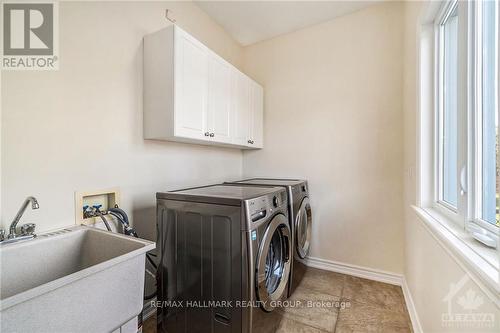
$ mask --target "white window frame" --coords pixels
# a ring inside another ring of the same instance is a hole
[[[480,166],[483,160],[482,155],[482,141],[483,137],[482,128],[482,57],[478,55],[478,51],[482,50],[482,12],[480,8],[481,2],[472,0],[469,4],[469,20],[471,20],[469,35],[469,66],[468,82],[475,82],[475,84],[469,84],[469,88],[468,95],[470,96],[468,120],[469,124],[468,132],[469,142],[468,142],[470,158],[468,162],[468,187],[472,189],[471,194],[471,199],[468,204],[468,214],[466,222],[466,229],[470,233],[477,239],[483,237],[494,240],[499,248],[498,227],[487,222],[482,219],[482,169]]]
[[[483,135],[482,130],[482,105],[481,101],[482,97],[482,59],[478,54],[478,50],[482,50],[482,39],[478,37],[482,36],[482,12],[479,8],[481,2],[477,1],[472,1],[469,5],[469,19],[472,23],[469,33],[470,38],[468,55],[469,59],[469,67],[468,82],[476,82],[475,85],[469,85],[469,90],[467,93],[470,97],[468,117],[469,124],[468,133],[468,153],[474,157],[468,160],[468,188],[473,189],[468,205],[468,217],[466,221],[466,227],[469,232],[478,232],[492,237],[496,237],[497,242],[497,246],[500,246],[498,239],[499,228],[483,220],[481,215],[482,209],[482,168],[478,166],[478,161],[483,161],[482,150],[477,148],[482,146]],[[496,7],[500,12],[500,6]],[[496,14],[500,17],[500,13]]]
[[[478,148],[482,141],[482,130],[481,111],[481,96],[482,70],[481,57],[476,53],[482,49],[481,30],[481,12],[478,8],[482,2],[476,1],[460,1],[455,0],[445,2],[438,13],[434,22],[435,53],[434,66],[434,110],[434,179],[433,208],[461,228],[468,231],[476,238],[486,237],[495,241],[498,248],[499,244],[498,227],[491,224],[481,219],[480,213],[482,208],[481,198],[482,194],[481,169],[478,165],[478,161],[482,161],[482,150]],[[443,146],[442,137],[444,105],[443,100],[444,71],[443,42],[444,24],[456,7],[458,11],[459,27],[458,48],[459,52],[458,93],[459,98],[458,105],[458,151],[457,166],[458,183],[457,193],[458,199],[457,208],[442,200],[443,190]]]
[[[461,120],[467,112],[467,86],[465,83],[465,76],[466,76],[463,52],[466,51],[467,39],[462,28],[467,27],[467,22],[465,13],[467,12],[466,2],[454,0],[445,2],[439,11],[434,22],[434,93],[434,163],[434,191],[432,199],[434,209],[455,223],[461,228],[465,228],[467,212],[467,194],[464,190],[461,196],[458,192],[462,189],[457,188],[457,208],[442,199],[443,195],[443,145],[441,133],[443,129],[444,107],[443,97],[444,73],[444,58],[443,54],[444,42],[443,33],[444,35],[444,24],[456,7],[458,11],[459,27],[459,57],[458,61],[460,70],[458,74],[459,83],[458,88],[458,94],[462,98],[457,102],[459,124],[458,125],[458,146],[457,173],[462,179],[463,168],[458,169],[458,165],[466,166],[467,154],[465,150],[467,146],[465,131],[461,130],[465,125]],[[462,186],[461,181],[457,181],[457,186]]]
[[[438,66],[439,56],[439,23],[451,2],[427,2],[419,19],[418,34],[419,32],[417,103],[418,114],[417,121],[417,184],[416,203],[413,207],[423,225],[446,251],[450,254],[481,288],[490,299],[500,306],[500,244],[494,249],[481,244],[472,237],[473,231],[488,232],[498,240],[498,227],[477,219],[480,209],[473,194],[477,192],[477,176],[472,158],[477,158],[474,148],[474,141],[478,132],[476,128],[477,121],[473,112],[477,99],[471,85],[466,84],[476,76],[474,48],[469,44],[478,42],[472,34],[478,33],[468,28],[472,24],[459,24],[462,28],[467,27],[465,33],[459,33],[466,36],[466,40],[459,43],[459,51],[468,56],[462,58],[466,65],[459,64],[463,71],[458,74],[463,83],[459,88],[459,94],[462,99],[459,103],[459,111],[466,114],[459,119],[467,119],[460,123],[459,133],[467,133],[459,137],[459,145],[464,147],[458,158],[460,165],[466,165],[464,176],[465,182],[458,182],[458,191],[463,188],[464,195],[459,194],[458,209],[453,210],[438,202],[439,194],[437,185],[439,181],[439,145],[439,119],[437,111],[439,106],[439,94],[437,90],[439,86]],[[474,14],[470,6],[476,6],[476,1],[459,1],[458,5],[465,9],[467,15],[460,16],[473,24]]]

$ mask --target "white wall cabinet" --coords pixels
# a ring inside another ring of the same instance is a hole
[[[208,69],[208,106],[207,113],[208,117],[207,124],[207,132],[210,137],[217,138],[217,142],[232,143],[231,130],[231,78],[232,68],[223,59],[213,56],[209,58]]]
[[[254,148],[263,148],[263,89],[260,85],[253,81],[251,81],[250,86],[250,93],[249,132],[249,144]]]
[[[175,41],[174,54],[174,74],[175,78],[174,85],[174,110],[182,110],[182,112],[175,112],[174,119],[175,123],[174,128],[174,134],[186,138],[203,139],[204,133],[207,126],[207,105],[208,91],[207,87],[208,73],[208,53],[206,49],[195,40],[184,34],[176,34],[174,37]]]
[[[233,126],[232,124],[233,132],[233,143],[238,145],[245,146],[249,144],[250,136],[249,130],[250,94],[250,88],[249,79],[244,75],[239,72],[235,71],[232,74],[232,104]]]
[[[150,139],[230,146],[241,148],[263,148],[263,90],[261,86],[177,26],[171,26],[144,37],[144,138]]]

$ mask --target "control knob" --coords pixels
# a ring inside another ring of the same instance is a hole
[[[273,205],[275,208],[279,206],[280,202],[279,203],[279,198],[276,196],[274,196],[272,201]]]

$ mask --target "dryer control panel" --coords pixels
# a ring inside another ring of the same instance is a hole
[[[293,199],[294,203],[291,204],[293,204],[296,202],[301,202],[304,197],[309,196],[308,189],[309,191],[307,181],[303,181],[299,183],[292,186],[291,189]]]

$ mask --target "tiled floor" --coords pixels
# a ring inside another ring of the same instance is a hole
[[[143,333],[156,333],[156,315],[154,315],[147,319],[143,324]]]
[[[312,268],[308,268],[302,281],[290,299],[290,306],[280,308],[269,314],[270,321],[276,326],[276,332],[283,333],[318,333],[335,332],[339,333],[356,332],[376,332],[393,333],[412,332],[411,324],[401,288],[396,286]],[[156,318],[150,318],[144,324],[143,333],[156,333]]]

